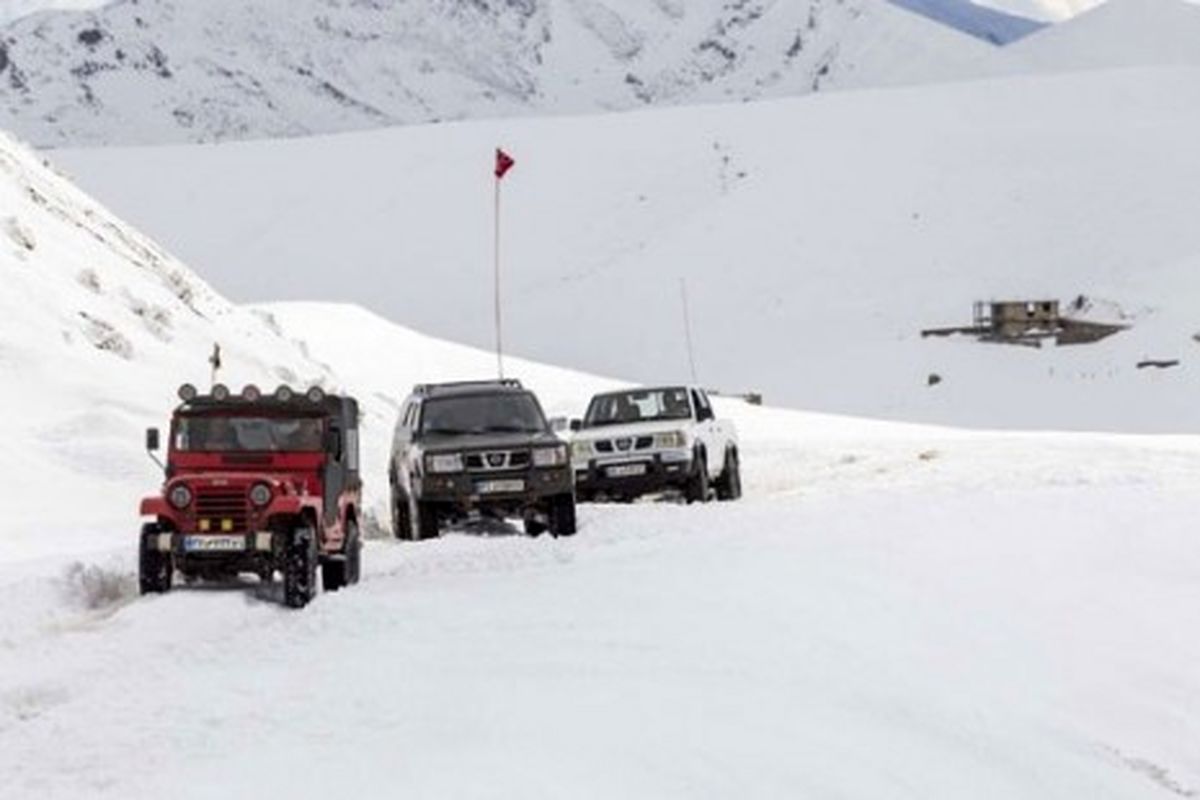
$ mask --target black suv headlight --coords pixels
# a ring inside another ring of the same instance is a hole
[[[464,469],[464,460],[460,453],[435,453],[425,455],[425,465],[426,471],[432,474],[462,472]]]
[[[544,468],[563,466],[567,464],[568,458],[568,451],[566,445],[559,445],[552,447],[547,447],[537,448],[533,450],[532,460],[535,467]]]

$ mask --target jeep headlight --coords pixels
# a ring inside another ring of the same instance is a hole
[[[193,494],[189,487],[183,484],[180,484],[173,487],[169,492],[167,496],[168,501],[172,506],[178,510],[182,510],[188,507],[191,503],[193,498]]]
[[[674,431],[666,433],[660,433],[655,435],[654,444],[656,448],[667,449],[684,448],[688,444],[686,435],[681,431]]]
[[[265,483],[259,483],[254,485],[250,491],[249,496],[252,503],[256,506],[261,508],[269,504],[272,498],[272,491],[269,485]]]
[[[576,441],[571,444],[573,460],[580,461],[586,461],[592,454],[593,447],[591,442],[587,441]]]
[[[464,468],[464,464],[462,455],[458,453],[452,453],[448,454],[430,454],[425,456],[425,466],[427,471],[431,473],[446,473],[461,472]]]
[[[544,468],[561,466],[566,464],[567,460],[567,449],[565,445],[548,448],[538,448],[533,450],[533,463],[535,467]]]

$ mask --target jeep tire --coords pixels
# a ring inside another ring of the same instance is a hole
[[[156,536],[163,531],[159,525],[151,523],[143,526],[139,546],[139,590],[142,595],[154,593],[159,594],[169,592],[172,586],[174,569],[172,555],[168,552],[163,552],[157,549]]]
[[[548,526],[550,533],[555,537],[562,537],[573,536],[577,529],[575,497],[570,493],[550,497],[549,503]]]
[[[282,567],[284,595],[284,604],[291,608],[304,608],[316,595],[317,550],[316,533],[312,527],[298,527],[293,531],[284,551],[284,559]]]
[[[322,580],[322,586],[325,591],[336,591],[344,587],[358,582],[360,566],[361,544],[356,523],[351,519],[347,519],[345,530],[345,541],[342,554],[338,557],[321,562]]]

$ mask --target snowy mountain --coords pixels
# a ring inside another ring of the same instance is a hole
[[[340,2],[336,0],[159,0],[120,0],[90,12],[50,11],[21,18],[0,29],[0,123],[39,145],[195,141],[288,136],[471,117],[625,109],[650,105],[749,99],[808,93],[815,89],[902,83],[955,75],[989,50],[983,43],[882,0],[796,0],[789,2],[638,0],[524,0],[520,2]]]

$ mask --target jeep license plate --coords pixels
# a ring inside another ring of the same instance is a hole
[[[510,479],[506,480],[497,480],[481,481],[476,483],[476,490],[478,494],[518,493],[525,491],[525,481],[522,479]]]
[[[204,535],[206,536],[185,536],[184,541],[184,550],[188,552],[236,552],[245,550],[245,536],[237,536]]]
[[[607,476],[614,478],[638,476],[645,475],[647,471],[646,464],[642,463],[631,464],[608,467],[606,471]]]

